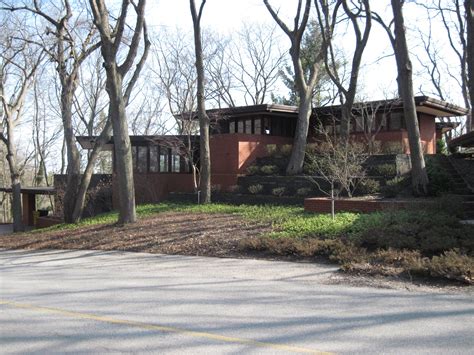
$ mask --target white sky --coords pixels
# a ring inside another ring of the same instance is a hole
[[[391,47],[386,34],[377,23],[373,22],[370,40],[364,54],[360,80],[360,96],[366,99],[381,99],[394,96],[396,92],[396,69]],[[207,0],[204,10],[202,26],[223,34],[227,34],[237,30],[246,22],[274,23],[262,0]],[[152,27],[163,26],[171,28],[180,28],[186,31],[192,31],[192,24],[189,7],[189,0],[150,0],[147,5],[147,20]],[[422,83],[425,93],[430,90],[423,79],[416,75],[420,67],[415,55],[420,51],[417,47],[419,43],[419,35],[414,29],[418,27],[428,28],[419,24],[427,24],[426,12],[413,4],[407,3],[404,8],[404,12],[408,33],[411,38],[412,60],[415,69],[414,84],[416,92]],[[279,9],[281,17],[291,26],[296,10],[297,0],[271,0],[270,3],[274,9]],[[371,1],[372,8],[389,18],[391,14],[390,2],[386,0]],[[445,43],[444,29],[439,25],[433,27],[433,36],[438,38],[438,43]],[[457,89],[452,89],[450,99],[454,104],[462,105],[462,99],[457,93]],[[350,55],[350,36],[342,39],[342,46]],[[281,45],[283,49],[289,48],[289,42],[284,34]],[[448,47],[441,44],[441,48],[446,48],[446,57],[452,57]],[[456,62],[450,64],[456,66]],[[200,0],[195,1],[199,4]]]

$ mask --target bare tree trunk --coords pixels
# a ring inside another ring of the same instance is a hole
[[[466,16],[467,42],[467,58],[468,80],[468,89],[471,106],[471,111],[467,117],[466,128],[469,133],[473,128],[473,123],[472,106],[474,102],[474,4],[472,0],[465,0],[464,4]]]
[[[66,189],[63,201],[63,215],[65,223],[73,223],[74,221],[73,215],[74,207],[77,195],[78,186],[80,181],[80,155],[76,145],[76,141],[72,124],[72,107],[73,91],[71,91],[69,87],[63,85],[61,95],[61,110],[65,143],[66,147],[67,163],[66,173],[67,177]]]
[[[403,103],[405,121],[406,123],[410,149],[410,157],[412,165],[412,186],[415,194],[422,195],[427,193],[427,188],[428,180],[420,137],[419,127],[414,98],[412,75],[412,64],[410,60],[408,48],[405,33],[404,19],[402,10],[403,0],[391,0],[395,26],[394,31],[395,35],[393,44],[397,64],[398,76],[397,80],[400,97]]]
[[[17,166],[17,162],[15,148],[13,145],[14,139],[14,128],[12,123],[9,119],[7,122],[7,129],[8,139],[6,143],[7,147],[7,159],[9,166],[11,180],[12,196],[13,232],[19,232],[24,230],[24,227],[22,217],[21,185],[21,180],[20,173]]]
[[[125,58],[121,65],[117,63],[124,30],[126,26],[127,11],[130,4],[130,0],[122,0],[121,11],[113,32],[109,19],[110,14],[103,0],[89,0],[94,18],[94,22],[100,32],[101,40],[101,51],[107,76],[106,87],[109,98],[109,116],[111,120],[113,129],[116,171],[119,189],[119,213],[118,224],[136,223],[135,194],[131,148],[126,111],[131,92],[139,76],[147,57],[150,45],[147,34],[144,13],[146,0],[140,0],[132,5],[137,16],[132,38],[129,42],[128,51],[123,53]],[[125,90],[123,90],[123,79],[131,68],[136,58],[142,32],[144,36],[144,51],[133,73]]]
[[[211,203],[211,166],[209,140],[209,127],[210,123],[209,118],[206,112],[205,102],[204,73],[203,56],[201,36],[201,29],[200,24],[202,13],[206,0],[202,0],[198,13],[194,0],[190,0],[190,5],[193,22],[195,49],[196,62],[197,80],[197,100],[198,114],[200,129],[200,180],[201,202],[204,203]]]
[[[94,147],[92,151],[89,156],[88,162],[84,172],[77,192],[77,196],[72,217],[75,223],[81,219],[84,210],[88,188],[93,174],[95,162],[96,162],[99,155],[106,143],[110,140],[111,136],[112,125],[110,119],[108,119],[106,125],[103,130],[101,134],[95,143]]]
[[[312,98],[311,91],[307,91],[304,96],[300,93],[300,100],[298,106],[298,119],[296,127],[295,138],[294,140],[289,163],[287,167],[287,174],[294,175],[301,171],[303,167],[309,128],[309,123],[312,111]]]
[[[311,8],[311,0],[305,0],[303,5],[303,0],[299,0],[296,15],[294,19],[294,26],[292,30],[283,22],[276,11],[271,6],[267,0],[264,0],[267,9],[275,21],[285,33],[291,41],[290,54],[292,61],[295,77],[295,84],[299,97],[299,109],[298,118],[294,140],[289,162],[286,171],[287,175],[295,175],[302,171],[307,141],[309,125],[309,121],[312,111],[312,105],[311,96],[318,79],[320,65],[324,57],[326,50],[326,46],[329,42],[330,34],[326,33],[327,40],[323,42],[316,55],[314,63],[312,63],[311,72],[308,79],[305,77],[301,57],[301,43],[304,32],[307,25]],[[315,0],[315,5],[318,11],[318,5],[327,8],[327,4],[326,0],[320,0],[320,4]]]

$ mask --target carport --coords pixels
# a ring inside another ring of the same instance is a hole
[[[54,187],[21,187],[22,201],[22,214],[23,222],[25,226],[34,226],[34,213],[36,210],[36,195],[54,195],[56,191]],[[0,192],[12,193],[12,187],[0,187]]]

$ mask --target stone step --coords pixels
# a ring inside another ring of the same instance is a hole
[[[474,211],[474,201],[464,201],[463,204],[463,208],[465,212],[468,211]]]

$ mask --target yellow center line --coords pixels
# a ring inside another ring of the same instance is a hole
[[[17,308],[27,309],[45,313],[50,313],[75,318],[91,320],[108,323],[124,325],[143,329],[150,330],[173,333],[177,333],[192,337],[214,340],[229,343],[248,345],[265,348],[270,348],[289,352],[300,353],[323,354],[328,355],[333,353],[306,348],[282,344],[258,341],[249,339],[225,336],[217,334],[189,330],[173,327],[147,323],[121,319],[87,313],[78,312],[57,308],[40,306],[36,306],[31,304],[20,303],[4,300],[0,300],[0,305],[5,305]]]

